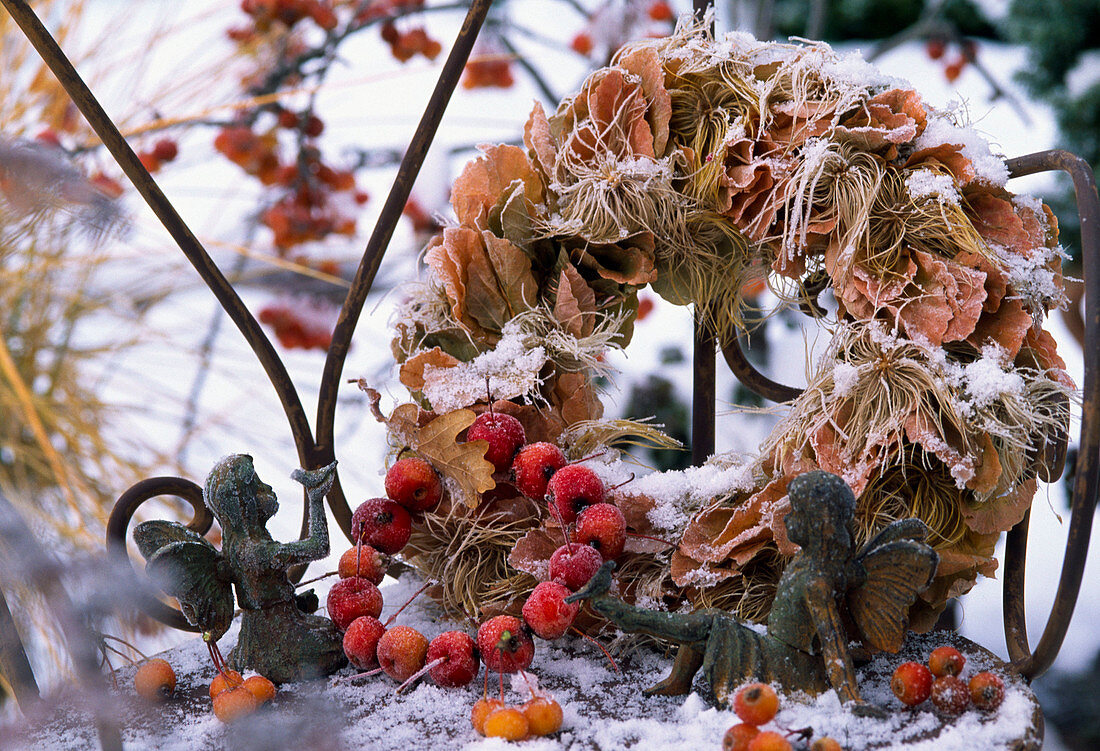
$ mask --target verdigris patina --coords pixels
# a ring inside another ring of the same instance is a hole
[[[202,629],[204,638],[214,642],[228,630],[234,611],[233,587],[242,613],[238,642],[230,654],[229,665],[236,669],[251,669],[277,683],[330,674],[346,664],[341,634],[330,619],[303,612],[287,574],[289,568],[325,557],[330,549],[323,499],[332,482],[335,464],[313,471],[297,470],[291,476],[306,488],[309,504],[308,538],[289,543],[277,542],[265,527],[279,507],[273,489],[258,478],[250,455],[232,455],[221,460],[209,474],[204,489],[204,501],[221,525],[223,542],[221,552],[205,539],[179,523],[152,520],[134,527],[134,539],[147,562],[146,571],[171,595],[177,598],[186,620]]]
[[[680,645],[669,677],[644,692],[671,695],[689,693],[694,675],[701,669],[721,707],[729,704],[732,689],[751,679],[777,684],[787,690],[817,694],[834,687],[843,702],[856,702],[858,711],[875,711],[860,699],[849,642],[855,640],[872,649],[896,652],[901,646],[908,623],[908,611],[920,592],[929,586],[939,560],[936,552],[925,542],[929,529],[917,519],[902,519],[889,525],[856,552],[851,528],[856,499],[841,477],[819,470],[796,476],[787,486],[792,510],[784,520],[790,540],[802,548],[783,571],[764,633],[744,625],[726,611],[709,609],[685,615],[634,608],[609,595],[613,563],[605,564],[587,586],[565,601],[589,600],[592,608],[627,632],[648,634]]]

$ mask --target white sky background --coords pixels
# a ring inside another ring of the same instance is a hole
[[[152,116],[152,92],[201,70],[229,50],[222,36],[228,17],[236,24],[244,19],[234,3],[211,1],[181,4],[169,0],[132,2],[94,0],[89,6],[113,25],[124,7],[133,23],[114,30],[109,51],[100,51],[90,68],[100,69],[110,54],[116,76],[98,89],[110,111],[133,125]],[[115,395],[133,402],[167,406],[135,421],[135,429],[166,451],[174,449],[180,426],[172,408],[186,396],[196,369],[193,353],[206,332],[216,304],[149,213],[135,203],[134,243],[144,257],[126,273],[171,282],[181,288],[152,318],[164,341],[129,363],[119,363],[110,385]],[[295,537],[300,520],[300,489],[287,478],[297,459],[273,392],[231,323],[223,322],[200,414],[203,431],[187,453],[190,476],[198,482],[218,456],[236,452],[254,453],[260,475],[275,487],[284,506],[271,527],[277,538]],[[341,48],[347,64],[335,67],[316,104],[327,125],[324,146],[330,154],[349,144],[402,148],[412,134],[461,18],[453,14],[428,14],[424,20],[432,36],[444,43],[444,52],[433,64],[419,57],[402,66],[392,58],[374,30],[367,31]],[[919,43],[901,47],[876,62],[887,73],[909,79],[930,105],[945,106],[954,99],[966,102],[973,123],[1005,154],[1014,156],[1049,148],[1055,139],[1052,115],[1046,107],[1027,101],[1010,76],[1025,63],[1023,50],[982,43],[980,59],[1024,105],[1024,114],[1004,100],[989,102],[990,86],[969,68],[953,85],[944,80],[942,62],[928,59]],[[213,131],[200,129],[181,136],[181,158],[157,177],[172,200],[225,268],[233,262],[234,254],[218,247],[241,240],[241,217],[253,207],[257,190],[210,147]],[[443,211],[450,183],[464,160],[446,156],[452,146],[517,139],[537,92],[518,68],[516,86],[507,91],[457,89],[415,192],[423,201]],[[386,442],[353,385],[341,385],[346,401],[338,411],[338,455],[344,487],[352,504],[381,493]],[[616,358],[623,370],[620,386],[659,368],[687,395],[690,389],[690,320],[685,310],[660,303],[652,316],[638,325],[636,340],[647,343]],[[1068,519],[1059,487],[1038,496],[1033,508],[1028,578],[1029,629],[1034,643],[1050,609]],[[392,373],[387,317],[394,294],[370,297],[343,375],[347,378],[367,377],[383,390],[385,410],[405,395]],[[1075,620],[1057,663],[1066,669],[1089,663],[1100,641],[1093,624],[1100,618],[1100,606],[1094,597],[1100,573],[1095,563],[1087,570]],[[1000,609],[1000,580],[983,582],[963,602],[963,633],[1003,656]],[[517,0],[507,5],[525,25],[566,44],[584,22],[563,4],[545,0]],[[332,255],[353,259],[361,252],[395,170],[381,169],[359,179],[373,197],[360,221],[359,237],[332,245]],[[523,43],[555,89],[565,95],[578,86],[585,67],[573,54],[555,54],[539,44]],[[323,354],[283,352],[312,419]],[[414,242],[404,225],[398,229],[380,274],[380,287],[413,275]],[[166,33],[155,57],[130,67],[130,44],[140,46],[157,18],[174,19],[181,13],[193,20]],[[768,327],[777,363],[801,362],[804,345],[800,334],[777,325]],[[759,418],[723,415],[719,423],[719,450],[731,448],[732,435],[756,435],[765,428]],[[1072,372],[1080,382],[1080,354],[1055,319],[1050,323]],[[678,366],[659,366],[656,355],[665,343],[682,345],[689,362]],[[181,114],[220,98],[206,90],[192,103],[179,96],[163,114]],[[232,89],[232,72],[222,72],[207,84],[225,98]],[[272,295],[250,285],[241,292],[255,311]],[[1009,188],[1021,193],[1050,183],[1041,178],[1010,182]],[[788,366],[772,374],[777,380],[798,385],[803,377]],[[721,372],[718,389],[720,398],[731,393],[732,378]],[[343,550],[343,540],[333,523],[335,555]]]

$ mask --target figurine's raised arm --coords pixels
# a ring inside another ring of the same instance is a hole
[[[281,545],[276,554],[282,563],[287,566],[310,562],[327,556],[330,550],[327,518],[324,509],[324,498],[334,480],[336,462],[315,470],[295,469],[291,477],[306,489],[308,500],[308,538]]]

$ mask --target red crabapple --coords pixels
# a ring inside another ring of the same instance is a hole
[[[568,524],[576,520],[578,512],[585,507],[603,502],[606,494],[604,484],[589,467],[574,464],[565,466],[554,473],[547,485],[547,500],[555,505],[563,523]]]
[[[487,668],[500,673],[513,673],[527,668],[533,659],[535,646],[533,641],[525,630],[522,622],[514,616],[500,615],[489,619],[480,626],[477,633],[477,645]]]
[[[364,615],[353,620],[346,630],[343,640],[343,649],[350,663],[355,667],[363,670],[373,667],[377,661],[376,651],[379,640],[386,631],[385,626],[375,617]]]
[[[929,668],[934,676],[939,677],[950,675],[956,676],[960,675],[967,659],[955,648],[951,646],[942,646],[933,650],[929,657]]]
[[[614,560],[622,554],[625,545],[626,525],[622,511],[615,505],[608,503],[597,503],[582,510],[577,519],[575,539],[579,543],[589,545],[599,551],[604,560]]]
[[[511,415],[493,412],[485,412],[478,415],[467,431],[467,441],[486,440],[489,444],[484,458],[495,466],[496,472],[504,472],[511,466],[514,456],[525,441],[525,431],[519,420]]]
[[[761,683],[751,683],[738,690],[734,697],[733,704],[734,711],[743,722],[757,726],[763,725],[775,718],[779,705],[779,699],[773,688],[767,684]]]
[[[541,499],[546,495],[548,481],[556,472],[567,464],[566,456],[560,448],[550,442],[537,442],[521,447],[513,460],[512,467],[515,487],[528,498]]]
[[[403,506],[387,498],[373,498],[362,503],[353,513],[351,528],[353,541],[360,541],[371,545],[383,553],[394,554],[400,551],[410,538],[412,521],[410,514]]]
[[[341,631],[345,631],[356,618],[366,615],[376,618],[380,615],[383,604],[382,595],[375,584],[363,577],[350,577],[336,582],[330,590],[327,599],[327,608],[329,616]]]
[[[390,467],[385,476],[385,488],[387,496],[411,512],[425,511],[433,509],[442,497],[443,487],[441,480],[430,463],[419,457],[407,457],[399,460]]]
[[[580,609],[580,602],[565,604],[564,599],[571,594],[571,590],[557,582],[549,581],[538,584],[530,594],[521,609],[524,620],[535,634],[544,639],[549,640],[557,639],[564,635],[574,620]]]
[[[429,641],[418,631],[408,626],[398,625],[387,630],[379,639],[376,654],[379,665],[385,673],[396,680],[403,682],[419,671],[425,664]]]
[[[1003,680],[992,672],[984,671],[973,676],[968,683],[968,687],[972,703],[978,708],[985,711],[991,711],[999,707],[1004,698],[1005,688]]]
[[[436,684],[445,687],[459,687],[469,684],[477,674],[480,663],[475,640],[463,631],[449,631],[436,636],[429,644],[426,655],[426,663],[431,663],[443,657],[445,661],[429,669],[429,674]]]
[[[938,709],[945,714],[953,716],[962,713],[966,708],[970,700],[969,688],[956,675],[944,675],[934,681],[931,688],[931,700]]]
[[[929,698],[933,681],[933,674],[924,664],[913,661],[903,663],[896,668],[891,678],[890,687],[895,696],[904,704],[908,706],[916,706]]]
[[[574,543],[562,545],[552,554],[549,564],[549,576],[551,581],[557,581],[563,584],[572,591],[577,591],[589,581],[603,563],[600,553],[591,546]]]
[[[363,544],[352,548],[344,552],[338,562],[338,574],[340,578],[347,578],[357,576],[367,579],[376,585],[382,582],[388,568],[388,559],[370,545]]]

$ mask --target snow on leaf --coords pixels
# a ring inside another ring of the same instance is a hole
[[[399,378],[402,384],[413,391],[423,390],[425,384],[424,373],[426,367],[439,368],[450,368],[458,365],[460,361],[438,347],[433,347],[432,349],[421,352],[410,358],[401,364]]]
[[[458,435],[472,424],[476,416],[472,410],[462,409],[442,414],[421,426],[422,411],[416,404],[406,403],[395,408],[388,421],[391,434],[424,457],[435,469],[458,486],[461,496],[460,501],[470,508],[475,508],[481,503],[481,494],[493,489],[496,485],[493,475],[493,465],[484,458],[488,443],[483,440],[457,442]]]

